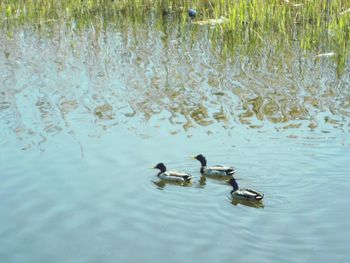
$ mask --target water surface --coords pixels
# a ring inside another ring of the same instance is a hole
[[[336,57],[315,57],[317,52],[303,50],[297,41],[280,50],[272,37],[269,43],[250,50],[238,44],[229,55],[221,49],[220,40],[212,42],[213,28],[186,23],[185,29],[174,21],[164,22],[165,27],[159,28],[152,17],[143,25],[111,25],[100,27],[93,24],[82,29],[54,24],[40,31],[28,24],[15,28],[10,35],[1,30],[0,61],[0,179],[0,256],[3,262],[162,262],[226,262],[231,261],[254,262],[258,259],[263,262],[345,262],[349,258],[348,243],[350,224],[347,220],[350,184],[349,179],[349,124],[350,106],[348,61],[341,75]],[[229,184],[222,180],[200,179],[199,163],[188,158],[197,153],[205,154],[209,164],[226,164],[236,166],[239,186],[254,188],[266,194],[262,205],[231,201]],[[161,183],[149,168],[161,161],[171,168],[190,172],[196,178],[190,186]]]

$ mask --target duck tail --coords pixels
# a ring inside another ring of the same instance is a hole
[[[233,176],[235,174],[235,170],[233,169],[228,169],[226,172],[227,175],[229,176]]]
[[[186,182],[187,182],[191,181],[192,177],[193,176],[187,175],[183,177]]]
[[[261,195],[258,195],[254,198],[259,201],[263,199],[264,195],[262,193]]]

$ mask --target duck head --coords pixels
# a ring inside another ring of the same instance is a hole
[[[236,178],[232,178],[227,182],[233,187],[233,191],[235,191],[239,189],[238,185],[235,179]]]
[[[197,11],[195,9],[191,8],[188,10],[189,17],[192,19],[196,17],[197,13]]]
[[[201,154],[198,155],[193,157],[194,159],[198,160],[201,164],[202,167],[205,167],[207,164],[206,158]]]
[[[166,171],[166,165],[165,167],[164,163],[159,163],[154,167],[153,168],[153,169],[157,169],[160,170],[161,174],[162,173]]]

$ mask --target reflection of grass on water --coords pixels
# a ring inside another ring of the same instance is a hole
[[[96,57],[88,63],[94,64],[98,61],[107,67],[118,65],[128,85],[128,99],[131,112],[123,114],[130,118],[142,111],[145,121],[163,111],[170,112],[169,122],[175,126],[181,124],[184,130],[188,130],[196,125],[209,126],[217,121],[226,128],[236,121],[252,128],[261,128],[263,120],[282,125],[284,129],[297,128],[302,124],[298,120],[310,120],[309,129],[315,129],[318,124],[317,113],[326,110],[345,119],[348,115],[349,99],[347,89],[337,87],[338,80],[332,75],[334,62],[340,81],[339,87],[343,87],[347,74],[345,70],[349,52],[350,2],[342,0],[299,0],[195,0],[191,1],[179,0],[84,0],[80,1],[72,0],[36,0],[18,1],[2,0],[0,4],[0,15],[1,33],[7,33],[10,39],[21,26],[49,39],[52,35],[64,36],[63,45],[71,45],[73,53],[91,46]],[[107,55],[100,43],[105,34],[116,31],[121,34],[121,44],[115,51],[121,59],[108,63]],[[95,107],[92,113],[98,120],[107,121],[115,118],[117,109],[112,100]],[[149,76],[144,75],[147,65],[142,65],[146,61],[154,61],[157,67],[150,84],[143,88]],[[197,17],[191,22],[187,12],[190,7],[197,8]],[[342,126],[342,120],[326,120],[329,125]],[[229,66],[217,58],[218,54],[228,58]],[[327,56],[331,57],[331,63],[317,63]],[[225,18],[222,23],[207,23],[221,17]],[[160,59],[151,52],[156,44]],[[4,55],[11,58],[10,52],[6,50]],[[208,89],[197,89],[204,84]],[[128,71],[128,67],[132,68],[132,74]],[[303,49],[309,52],[302,54]],[[108,94],[105,86],[103,91]]]
[[[198,19],[203,21],[224,16],[228,21],[218,26],[228,42],[223,45],[228,49],[235,43],[243,43],[249,41],[253,45],[265,39],[266,35],[272,33],[285,41],[299,40],[302,47],[306,49],[321,48],[328,42],[333,42],[331,47],[344,54],[348,47],[350,20],[350,3],[345,0],[315,0],[311,1],[299,0],[269,0],[265,1],[255,0],[197,0],[193,1],[177,0],[125,0],[121,1],[103,0],[84,0],[80,1],[72,0],[53,1],[49,0],[37,0],[19,1],[5,0],[0,2],[0,13],[2,25],[8,28],[27,23],[31,23],[40,27],[44,24],[54,24],[62,22],[72,22],[78,27],[90,25],[93,20],[98,19],[105,24],[121,20],[126,23],[143,22],[153,13],[163,18],[167,15],[178,14],[182,16],[182,21],[186,22],[188,8],[192,6],[198,9]]]

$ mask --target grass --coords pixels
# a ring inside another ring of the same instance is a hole
[[[349,53],[350,21],[350,3],[346,0],[216,0],[196,0],[192,1],[178,0],[86,0],[79,1],[75,0],[63,0],[59,1],[49,0],[2,0],[0,4],[0,15],[1,27],[9,33],[17,27],[30,24],[40,30],[44,27],[49,27],[62,24],[69,25],[74,23],[76,29],[88,27],[92,24],[96,26],[106,26],[110,24],[127,25],[135,25],[144,24],[152,19],[156,20],[155,25],[165,30],[165,17],[172,17],[172,21],[177,20],[185,31],[189,21],[187,13],[188,8],[192,7],[197,9],[198,13],[196,20],[216,19],[222,16],[228,19],[226,23],[220,24],[213,29],[212,40],[221,46],[224,52],[233,52],[236,45],[247,45],[247,49],[254,48],[258,45],[267,45],[272,38],[281,41],[281,45],[289,45],[294,42],[298,42],[301,48],[305,50],[313,50],[316,54],[333,51],[339,55],[338,59],[344,64]]]

